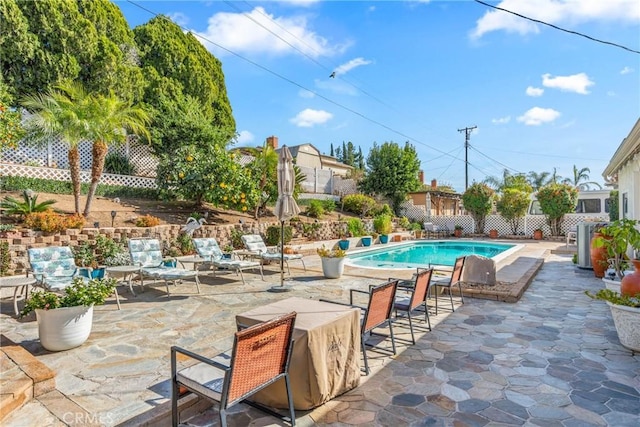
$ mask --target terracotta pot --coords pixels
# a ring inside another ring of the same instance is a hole
[[[603,237],[602,233],[595,232],[591,240],[590,253],[590,258],[591,262],[594,272],[595,277],[603,278],[608,265],[607,260],[607,255],[605,247],[595,247],[594,242],[596,238]]]
[[[454,229],[454,236],[459,238],[460,236],[461,238],[462,234],[463,230],[461,229]]]
[[[628,274],[624,276],[620,284],[620,293],[631,297],[635,296],[640,293],[640,260],[632,260],[635,270],[632,274]]]
[[[494,239],[498,237],[498,231],[494,229],[493,229],[489,231],[489,237]]]
[[[533,238],[536,240],[542,240],[543,236],[543,234],[542,230],[538,229],[536,229],[535,231],[534,229]]]

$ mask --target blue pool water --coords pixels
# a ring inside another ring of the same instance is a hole
[[[348,263],[352,266],[382,268],[406,268],[427,267],[431,265],[453,266],[456,258],[460,256],[477,255],[492,258],[498,255],[516,247],[516,245],[479,242],[473,241],[430,241],[428,242],[414,242],[406,244],[378,248],[374,250],[361,252],[348,255]]]

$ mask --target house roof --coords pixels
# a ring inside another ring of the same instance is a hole
[[[640,152],[640,117],[631,130],[629,134],[622,142],[616,151],[602,174],[606,182],[617,183],[617,173],[627,162],[631,161],[634,155]]]

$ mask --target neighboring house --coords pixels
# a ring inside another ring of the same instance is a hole
[[[462,215],[461,208],[461,194],[438,190],[437,182],[434,178],[431,182],[431,187],[426,189],[410,193],[409,196],[414,206],[424,206],[427,216]],[[421,170],[419,176],[422,183],[424,176]]]
[[[626,218],[640,220],[640,117],[631,130],[629,134],[622,142],[616,151],[602,174],[607,185],[611,185],[619,191],[619,200],[620,218]]]

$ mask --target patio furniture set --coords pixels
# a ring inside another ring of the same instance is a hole
[[[427,301],[431,285],[449,289],[460,280],[464,257],[460,257],[449,276],[433,279],[434,269],[418,269],[412,281],[389,280],[381,284],[371,286],[368,292],[351,288],[349,303],[293,297],[255,308],[236,316],[237,329],[231,354],[225,353],[209,358],[177,346],[171,347],[172,419],[172,425],[179,426],[179,400],[191,392],[217,403],[219,408],[220,425],[225,426],[228,408],[242,402],[262,410],[295,426],[295,410],[310,410],[358,386],[361,376],[359,352],[362,351],[365,376],[370,373],[366,347],[372,347],[396,355],[396,349],[393,325],[399,318],[398,312],[406,312],[413,345],[415,341],[412,313],[418,310],[424,311],[426,329],[431,330]],[[391,351],[367,342],[372,335],[381,335],[375,330],[388,327]],[[366,295],[366,305],[356,303],[357,295]],[[287,409],[287,414],[283,415],[276,409]],[[398,296],[399,291],[406,293],[407,297]]]

